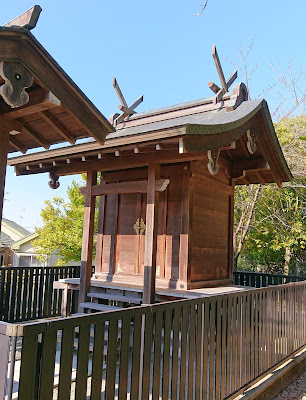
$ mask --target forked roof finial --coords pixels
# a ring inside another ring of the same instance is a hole
[[[216,94],[215,98],[215,102],[217,102],[221,100],[224,94],[228,92],[229,87],[230,87],[237,77],[237,70],[235,70],[227,81],[225,79],[222,67],[219,58],[216,47],[216,45],[212,45],[212,54],[217,70],[220,80],[221,84],[221,88],[213,82],[208,82],[208,85],[211,90]]]
[[[113,86],[119,99],[121,104],[118,107],[121,112],[122,110],[122,114],[117,113],[112,115],[111,118],[111,123],[115,126],[119,123],[123,121],[132,115],[136,113],[135,109],[139,104],[143,102],[143,95],[138,98],[131,106],[128,106],[128,105],[122,93],[118,83],[115,77],[113,79]]]

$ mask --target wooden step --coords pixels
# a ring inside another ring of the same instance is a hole
[[[97,298],[112,301],[116,301],[124,303],[141,304],[142,300],[143,299],[139,297],[125,296],[113,294],[103,293],[93,292],[91,292],[87,294],[87,296],[93,298]]]
[[[84,309],[100,311],[106,311],[104,312],[118,310],[122,309],[122,307],[118,307],[112,306],[89,302],[83,302],[85,303],[80,303],[80,306]]]

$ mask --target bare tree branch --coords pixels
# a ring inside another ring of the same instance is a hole
[[[200,5],[202,8],[200,12],[194,15],[196,16],[200,16],[206,7],[208,3],[208,0],[206,0],[205,4],[204,5],[202,4]]]

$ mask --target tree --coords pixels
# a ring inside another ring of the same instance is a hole
[[[236,212],[236,218],[237,230],[240,226],[246,226],[249,235],[244,232],[244,247],[238,254],[242,253],[242,260],[239,265],[246,268],[248,263],[252,268],[259,267],[266,272],[299,273],[306,272],[306,172],[306,143],[298,139],[306,131],[306,116],[302,116],[289,119],[284,119],[276,125],[277,134],[284,152],[295,178],[281,189],[271,184],[263,186],[260,191],[260,195],[256,199],[256,208],[252,197],[250,201],[254,209],[251,222],[246,225],[240,222],[244,212],[251,207],[244,206],[244,211],[239,211],[239,206],[244,198],[251,195],[251,189],[241,188],[237,190],[236,197],[238,205]]]
[[[54,197],[52,201],[45,201],[45,207],[41,213],[43,224],[42,228],[36,228],[36,232],[38,237],[33,244],[37,251],[38,257],[41,261],[50,256],[53,251],[61,257],[56,264],[63,265],[70,261],[78,261],[81,259],[82,239],[84,208],[84,198],[79,190],[80,184],[73,182],[67,192],[69,201],[66,204],[63,199],[59,197]]]

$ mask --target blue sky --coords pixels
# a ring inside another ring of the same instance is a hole
[[[296,0],[289,2],[282,0],[231,1],[227,0],[211,0],[200,17],[194,15],[200,11],[201,0],[132,1],[81,0],[41,0],[40,4],[43,10],[37,26],[32,32],[40,42],[107,118],[116,111],[119,103],[112,85],[112,77],[116,77],[128,103],[132,103],[139,95],[144,94],[144,102],[137,110],[143,111],[212,95],[206,84],[211,80],[219,83],[211,53],[212,44],[216,44],[226,78],[230,75],[234,68],[226,59],[238,62],[237,46],[248,47],[254,36],[254,45],[248,59],[250,71],[258,64],[250,82],[251,96],[255,97],[276,80],[271,63],[280,70],[286,70],[289,61],[296,72],[306,64],[305,39],[306,33],[305,24],[306,0]],[[61,186],[56,192],[49,188],[47,174],[34,176],[16,177],[12,168],[8,166],[4,210],[4,216],[32,229],[40,223],[40,212],[45,200],[57,196],[65,196],[67,186],[71,183],[72,177],[60,178]],[[1,9],[0,24],[7,22],[34,5],[30,0],[3,2]],[[272,110],[279,103],[279,90],[285,92],[281,86],[265,95]],[[240,74],[237,81],[244,80]],[[305,79],[301,84],[305,87]]]

